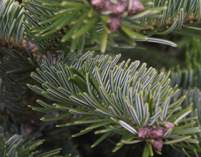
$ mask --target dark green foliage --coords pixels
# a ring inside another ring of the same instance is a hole
[[[24,49],[20,51],[15,49],[7,48],[0,48],[1,57],[0,62],[0,75],[2,79],[3,84],[3,88],[0,94],[1,96],[1,103],[3,103],[4,108],[13,114],[16,113],[18,118],[20,118],[19,114],[21,115],[22,112],[26,113],[28,110],[26,103],[30,97],[31,92],[26,86],[25,80],[27,81],[31,81],[29,76],[31,71],[35,68],[34,62],[34,58],[32,54],[29,53],[27,49]],[[21,116],[22,120],[26,117]]]

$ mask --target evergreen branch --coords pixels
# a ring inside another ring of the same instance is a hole
[[[149,37],[153,35],[163,35],[182,28],[183,27],[189,27],[185,24],[192,23],[200,23],[200,10],[201,2],[198,0],[190,1],[180,0],[182,1],[162,0],[163,1],[154,0],[153,5],[148,7],[144,2],[145,10],[140,10],[141,12],[133,14],[129,14],[129,10],[124,10],[124,13],[120,14],[116,17],[116,12],[112,9],[107,12],[107,9],[104,10],[101,6],[97,6],[91,1],[87,3],[81,0],[75,2],[68,0],[61,2],[54,3],[51,1],[45,1],[39,0],[35,1],[31,0],[27,0],[24,4],[27,12],[25,13],[29,20],[27,24],[27,38],[31,40],[34,43],[44,48],[50,46],[58,49],[60,44],[62,47],[66,47],[61,43],[68,43],[70,46],[70,50],[74,52],[76,50],[82,52],[83,48],[93,48],[100,47],[101,52],[105,52],[108,47],[125,47],[125,44],[134,47],[136,45],[135,41],[143,41],[166,44],[173,46],[177,46],[170,41]],[[118,9],[118,4],[112,4]],[[188,28],[194,28],[192,25]],[[47,43],[51,41],[51,44]],[[155,16],[160,15],[162,16]]]
[[[127,45],[136,46],[135,41],[138,40],[163,43],[174,46],[176,45],[171,42],[163,40],[160,41],[153,38],[149,38],[135,31],[150,27],[140,24],[140,20],[148,16],[152,16],[156,14],[161,12],[164,8],[159,7],[154,9],[148,7],[143,11],[143,6],[139,1],[136,5],[136,1],[131,3],[133,8],[138,9],[135,13],[129,13],[129,10],[124,10],[124,12],[118,13],[116,12],[115,7],[121,7],[119,6],[114,6],[118,4],[113,4],[113,2],[109,2],[111,6],[114,10],[100,10],[96,8],[93,4],[93,2],[87,3],[81,0],[75,2],[67,0],[62,2],[58,2],[53,4],[51,1],[45,1],[39,0],[35,1],[31,0],[26,0],[24,3],[26,10],[25,14],[29,20],[29,22],[26,27],[27,27],[27,38],[33,42],[41,47],[46,48],[50,46],[58,49],[60,47],[57,45],[64,45],[61,43],[68,43],[72,52],[76,51],[82,52],[83,48],[101,48],[101,52],[105,52],[107,47],[119,47],[123,46]],[[126,0],[122,6],[129,4]],[[140,11],[142,11],[141,13],[137,14]],[[122,44],[122,38],[123,40],[123,45]],[[143,4],[146,6],[146,3]]]
[[[143,21],[142,24],[144,24],[152,27],[151,30],[145,29],[143,30],[144,34],[147,30],[147,34],[163,35],[168,34],[173,31],[176,30],[180,29],[183,27],[189,28],[192,29],[197,29],[196,27],[192,26],[193,27],[188,27],[188,24],[196,23],[200,23],[201,19],[201,4],[200,0],[187,1],[185,0],[176,1],[168,0],[154,0],[154,7],[167,7],[167,9],[163,11],[163,15],[161,18],[157,18],[150,20]]]
[[[66,124],[60,125],[60,127],[73,125],[90,124],[87,128],[74,135],[74,137],[87,133],[91,130],[95,129],[95,134],[105,134],[97,141],[101,141],[113,133],[121,134],[122,138],[113,151],[118,151],[125,143],[137,143],[143,141],[147,141],[147,147],[152,146],[156,151],[160,152],[164,143],[169,144],[173,144],[182,142],[182,146],[187,142],[194,143],[198,143],[197,139],[193,139],[189,136],[191,131],[185,132],[189,123],[185,118],[192,112],[192,105],[188,105],[185,109],[181,109],[181,104],[185,97],[178,98],[177,101],[173,100],[174,95],[179,91],[176,88],[172,89],[169,85],[168,75],[162,74],[157,74],[156,70],[152,68],[146,68],[146,64],[139,65],[139,61],[129,64],[130,60],[118,63],[120,56],[117,56],[113,59],[107,56],[94,56],[89,52],[73,60],[71,56],[66,57],[60,56],[58,63],[49,65],[48,62],[42,63],[36,73],[31,74],[32,78],[39,82],[42,86],[28,85],[31,89],[55,102],[54,104],[48,104],[48,109],[52,112],[57,110],[61,110],[72,114],[81,115],[74,121]],[[200,128],[192,127],[192,131],[196,133],[200,132]],[[38,108],[42,112],[45,108]],[[46,108],[47,105],[41,105]],[[151,151],[148,152],[151,156]],[[63,57],[66,59],[61,59]]]
[[[18,4],[20,3],[13,1],[15,0],[0,0],[0,46],[16,48],[21,50],[23,46],[22,40],[23,40],[24,29],[25,29],[22,24],[25,20],[24,12],[23,8]]]
[[[91,5],[82,1],[74,2],[63,2],[59,1],[53,5],[52,1],[25,1],[24,5],[27,10],[25,14],[29,20],[25,23],[25,18],[23,14],[24,11],[18,3],[14,1],[8,1],[2,0],[1,5],[2,18],[1,27],[1,44],[5,46],[17,47],[21,48],[23,44],[22,42],[24,30],[22,23],[26,24],[27,31],[26,35],[28,39],[40,47],[45,48],[51,46],[52,49],[61,46],[65,48],[67,47],[61,42],[68,42],[71,46],[71,51],[75,51],[77,49],[81,52],[86,44],[86,47],[100,46],[103,53],[106,49],[106,47],[114,47],[122,45],[122,39],[128,44],[135,47],[135,41],[145,41],[162,43],[175,46],[173,43],[160,39],[151,38],[146,36],[154,35],[167,34],[177,29],[179,29],[183,26],[188,27],[184,24],[200,22],[200,0],[195,0],[191,3],[184,0],[176,2],[170,0],[168,1],[159,1],[155,0],[152,7],[148,7],[142,12],[135,15],[131,15],[129,14],[121,17],[121,25],[116,33],[112,34],[108,27],[110,22],[114,21],[109,16],[103,12],[100,13]],[[161,8],[165,6],[168,8],[164,9],[162,18],[153,16],[154,15],[161,12]],[[75,18],[80,14],[81,16],[79,20]],[[66,9],[66,7],[71,7],[71,9]],[[75,4],[77,6],[72,9]],[[149,18],[153,20],[145,20]],[[194,28],[191,25],[189,28]]]
[[[183,41],[182,46],[186,47],[187,51],[186,55],[186,59],[185,64],[187,66],[182,69],[178,67],[173,71],[171,77],[172,81],[171,82],[172,86],[176,85],[176,84],[181,88],[181,92],[176,96],[178,97],[185,94],[187,98],[185,100],[182,104],[183,107],[187,107],[189,102],[193,103],[193,112],[192,112],[190,117],[197,117],[196,120],[197,125],[200,126],[201,118],[199,114],[200,112],[200,90],[201,86],[200,83],[201,79],[200,75],[201,73],[200,68],[201,70],[200,57],[200,40],[198,39],[191,38],[190,40],[188,39]],[[194,150],[195,154],[199,152],[200,146],[201,145],[191,145],[191,146]],[[199,133],[195,136],[197,136],[199,141],[200,141],[200,133]],[[184,153],[188,155],[189,150],[187,148]],[[192,152],[192,150],[189,151]]]
[[[24,140],[22,136],[16,134],[11,137],[7,139],[8,138],[3,138],[0,143],[0,152],[2,157],[16,157],[20,156],[20,157],[24,156],[31,157],[42,157],[47,156],[45,157],[50,157],[54,155],[56,157],[55,155],[59,155],[58,154],[60,151],[60,149],[56,149],[48,152],[42,152],[35,149],[40,146],[44,141],[45,140],[34,140],[36,139],[28,140]]]
[[[186,132],[191,131],[189,132],[193,131],[190,129],[195,125],[200,127],[201,117],[199,116],[200,110],[200,99],[201,93],[199,89],[195,88],[193,89],[188,89],[190,90],[183,89],[175,96],[175,100],[176,99],[182,95],[186,95],[186,97],[185,101],[183,101],[182,105],[184,108],[190,105],[189,104],[189,103],[193,103],[193,110],[190,115],[188,119],[186,120],[191,122],[191,124],[184,125],[189,127],[185,129]],[[197,154],[201,154],[200,149],[200,144],[196,144],[191,143],[191,145],[189,142],[189,147],[183,147],[183,149],[179,151],[187,155],[188,156],[192,156],[189,154],[195,154],[195,156],[200,156]],[[177,143],[172,147],[176,150],[181,149],[178,147],[182,147],[182,144]],[[200,133],[196,133],[194,136],[196,137],[199,142],[201,139],[201,135]],[[197,121],[194,121],[195,120]]]

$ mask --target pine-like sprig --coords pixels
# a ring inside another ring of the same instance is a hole
[[[40,146],[44,141],[45,140],[36,140],[34,139],[30,140],[26,140],[21,136],[16,134],[9,138],[5,138],[1,139],[0,144],[0,152],[2,157],[38,157],[48,157],[55,156],[59,157],[58,155],[60,151],[60,149],[50,150],[52,151],[46,152],[42,152],[35,149]]]
[[[23,40],[24,33],[24,29],[25,29],[22,24],[25,20],[25,17],[23,13],[24,10],[23,9],[19,3],[14,0],[0,0],[0,46],[7,47],[9,47],[19,49],[21,50],[23,46],[22,40]]]
[[[56,63],[51,61],[50,59],[41,64],[36,73],[32,73],[31,76],[42,85],[39,86],[35,85],[27,85],[33,90],[56,103],[50,104],[41,100],[36,101],[45,108],[30,106],[34,110],[44,112],[53,112],[57,110],[61,112],[60,117],[54,117],[49,120],[56,120],[64,118],[74,114],[78,115],[76,120],[72,122],[57,126],[59,127],[83,124],[90,124],[87,128],[72,136],[75,137],[84,134],[95,129],[95,134],[102,134],[104,135],[91,146],[93,147],[109,136],[114,133],[119,134],[123,137],[117,144],[113,151],[117,151],[125,144],[133,144],[141,142],[147,142],[143,153],[147,153],[153,155],[152,149],[147,149],[152,147],[160,153],[160,149],[155,147],[154,142],[158,141],[153,137],[141,137],[141,133],[147,134],[142,129],[167,129],[160,138],[163,144],[172,144],[184,142],[182,145],[186,143],[197,143],[197,140],[190,137],[192,133],[200,132],[199,128],[194,126],[187,117],[192,112],[192,104],[183,109],[180,106],[185,97],[178,98],[176,101],[172,99],[179,89],[169,87],[169,82],[168,75],[162,74],[157,74],[156,70],[152,68],[146,68],[146,64],[140,65],[139,61],[134,62],[129,64],[130,60],[118,63],[120,56],[116,56],[113,60],[110,56],[95,56],[91,53],[87,53],[79,57],[71,55],[67,57],[60,56]],[[168,130],[166,124],[170,125]],[[42,120],[48,120],[43,117]]]
[[[111,33],[110,26],[112,22],[114,14],[111,14],[111,11],[101,11],[94,6],[88,1],[84,0],[74,1],[69,0],[53,2],[54,1],[40,0],[35,1],[31,0],[27,0],[23,2],[26,9],[26,15],[29,19],[29,23],[27,23],[27,38],[31,40],[42,48],[53,47],[57,49],[65,47],[63,43],[67,43],[70,47],[70,51],[74,52],[76,50],[80,52],[85,48],[90,49],[100,49],[102,53],[108,48],[116,47],[123,48],[135,47],[137,41],[143,41],[160,43],[175,46],[177,46],[170,41],[149,37],[153,35],[163,35],[171,33],[172,31],[181,29],[182,27],[194,29],[199,29],[199,27],[194,25],[187,25],[190,23],[200,23],[200,8],[201,2],[198,0],[189,1],[183,0],[179,1],[165,0],[153,0],[143,2],[145,9],[135,14],[130,14],[126,11],[117,17],[116,21],[119,25],[117,30]]]
[[[107,11],[100,12],[96,9],[89,2],[84,0],[74,1],[68,0],[55,2],[38,0],[36,1],[31,0],[27,0],[23,3],[26,9],[26,15],[30,21],[27,25],[27,38],[31,40],[36,44],[42,47],[54,46],[58,49],[62,44],[63,43],[68,43],[70,47],[70,51],[74,52],[76,50],[82,52],[83,48],[97,49],[97,48],[101,50],[101,52],[105,52],[108,47],[122,47],[124,48],[135,47],[136,44],[135,41],[138,40],[163,43],[175,46],[173,43],[165,40],[159,40],[151,38],[139,32],[145,30],[151,30],[151,27],[148,25],[142,24],[141,21],[146,21],[146,17],[154,18],[156,14],[161,12],[165,8],[161,7],[154,8],[150,7],[149,2],[145,2],[143,3],[146,9],[142,12],[131,15],[126,11],[117,17],[120,19],[115,19],[120,22],[117,31],[113,32],[108,28],[113,19],[111,19],[111,12]],[[47,43],[51,41],[51,43]]]
[[[144,21],[143,23],[146,24],[151,25],[153,34],[162,35],[168,34],[172,32],[173,31],[180,29],[183,27],[193,29],[199,29],[199,26],[196,26],[195,24],[198,23],[196,24],[200,23],[201,19],[201,2],[198,0],[187,1],[185,0],[154,0],[153,3],[154,3],[154,7],[166,7],[167,9],[163,11],[163,15],[162,18],[156,18],[153,20]],[[188,25],[190,24],[194,24],[194,25],[195,26]]]

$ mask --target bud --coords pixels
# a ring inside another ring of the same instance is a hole
[[[36,45],[32,43],[27,40],[23,40],[24,45],[26,46],[29,51],[33,53],[36,49],[37,51],[37,49]]]
[[[45,56],[45,54],[36,52],[37,48],[38,49],[35,44],[32,43],[27,40],[23,40],[23,42],[26,47],[31,53],[32,55],[38,58],[38,59],[43,61]]]
[[[93,7],[99,10],[104,8],[105,6],[105,0],[91,0],[91,3]]]
[[[154,149],[155,150],[161,152],[161,151],[163,147],[163,140],[161,139],[156,139],[158,140],[153,140],[155,141],[151,143],[151,144]]]
[[[110,19],[110,23],[108,24],[107,25],[109,29],[111,32],[112,33],[114,33],[119,27],[121,23],[121,22],[120,18],[111,16],[109,17]]]
[[[124,2],[120,1],[116,2],[118,3],[113,3],[108,0],[107,0],[105,4],[105,9],[108,11],[112,11],[110,12],[114,15],[120,15],[124,13],[126,11],[127,7],[127,1],[122,1]]]
[[[170,123],[172,122],[163,121],[162,124],[163,124],[167,127],[165,128],[168,129],[168,130],[174,128],[175,127],[174,124]]]
[[[140,2],[137,0],[130,0],[131,2],[130,7],[129,4],[129,0],[118,0],[115,2],[111,2],[111,0],[90,0],[91,4],[94,8],[100,12],[105,12],[109,13],[108,17],[109,16],[111,21],[108,25],[109,30],[110,28],[111,33],[113,33],[117,30],[121,23],[121,19],[120,18],[124,13],[133,14],[134,14],[143,10],[144,8],[144,7],[141,2]]]
[[[152,128],[150,127],[141,127],[143,128],[139,128],[138,131],[138,138],[143,139],[149,139],[150,137],[151,132]]]
[[[135,14],[143,10],[144,10],[144,5],[143,7],[142,3],[137,0],[132,0],[132,4],[131,7],[128,11],[129,14]]]
[[[150,138],[153,139],[158,139],[163,137],[164,132],[164,128],[163,128],[159,126],[157,128],[153,128],[151,131]]]

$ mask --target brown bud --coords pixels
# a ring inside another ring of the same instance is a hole
[[[119,28],[119,27],[121,23],[121,22],[120,18],[116,17],[110,16],[110,23],[107,24],[108,27],[112,34],[113,33]]]
[[[174,128],[175,127],[174,124],[170,123],[172,122],[163,121],[162,123],[166,126],[166,130],[167,128],[168,130]]]
[[[153,140],[155,141],[151,143],[151,144],[154,149],[155,150],[161,152],[161,151],[163,147],[163,140],[161,139],[156,139],[158,140]]]
[[[151,132],[152,128],[150,127],[141,127],[143,128],[139,128],[138,131],[138,138],[143,139],[149,139],[150,137]]]
[[[98,10],[103,9],[104,9],[105,5],[105,0],[91,0],[91,2],[92,6]]]
[[[144,8],[144,7],[142,3],[137,0],[132,0],[132,4],[130,9],[128,10],[129,14],[135,14],[145,9]]]
[[[164,128],[158,126],[158,127],[152,129],[150,134],[150,138],[153,139],[158,139],[163,137],[164,132]]]
[[[108,0],[107,0],[105,4],[105,9],[108,11],[112,11],[110,12],[114,15],[119,15],[125,12],[128,4],[127,1],[122,1],[124,2],[120,1],[116,2],[118,3],[113,3]]]
[[[37,49],[36,45],[32,43],[27,40],[23,40],[23,42],[29,51],[33,53],[35,49],[36,50]]]

